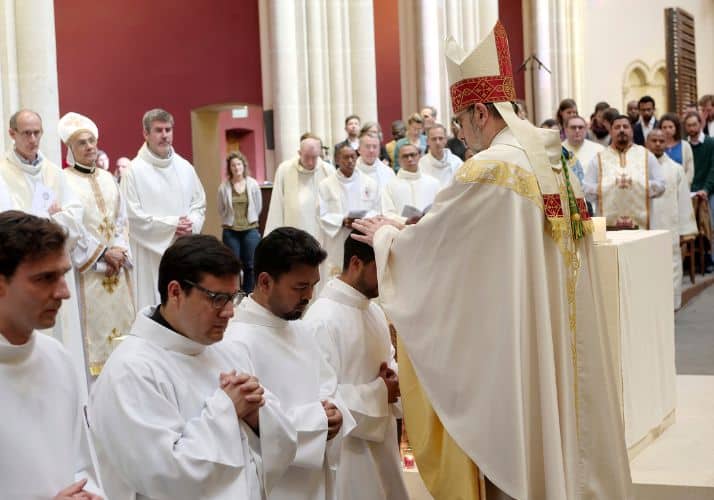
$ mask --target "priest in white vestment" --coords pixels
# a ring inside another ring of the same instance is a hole
[[[427,129],[427,142],[429,149],[419,160],[418,164],[420,173],[433,177],[438,180],[442,189],[450,185],[458,168],[463,164],[463,161],[446,147],[447,141],[447,135],[445,127],[440,124],[435,124]]]
[[[613,120],[611,127],[612,144],[594,156],[586,170],[584,188],[587,198],[596,208],[596,213],[600,216],[606,217],[607,226],[623,229],[651,229],[652,200],[665,192],[665,182],[662,176],[659,161],[644,147],[633,143],[633,130],[628,117],[622,114]]]
[[[595,155],[605,149],[604,146],[596,142],[586,139],[587,131],[587,124],[584,118],[578,115],[574,115],[567,119],[565,126],[565,130],[566,140],[562,142],[562,146],[572,153],[577,161],[579,161],[583,168],[586,169]]]
[[[159,302],[157,283],[159,262],[163,253],[178,237],[200,233],[205,219],[206,202],[204,189],[194,167],[172,148],[174,119],[171,114],[163,110],[155,109],[146,112],[143,118],[143,132],[145,141],[132,161],[132,166],[124,174],[121,184],[121,192],[126,204],[129,223],[129,236],[134,265],[134,296],[137,311]]]
[[[384,216],[403,223],[412,224],[417,222],[432,205],[437,193],[442,189],[438,180],[431,176],[425,175],[419,170],[419,152],[417,146],[410,144],[405,144],[399,151],[399,157],[400,169],[396,176],[383,189],[381,196],[382,212]]]
[[[127,222],[125,205],[113,176],[103,168],[96,168],[98,129],[93,121],[82,115],[71,112],[61,118],[58,125],[59,136],[68,148],[67,160],[71,167],[66,170],[68,184],[83,206],[83,225],[85,230],[76,247],[91,255],[89,260],[74,261],[88,371],[91,376],[96,377],[111,353],[121,339],[128,334],[135,317],[134,302],[131,288],[130,273],[132,259],[127,238]]]
[[[439,192],[431,210],[417,224],[403,227],[389,219],[357,221],[352,225],[367,236],[357,238],[374,244],[381,302],[398,333],[399,373],[404,420],[420,472],[434,498],[556,500],[631,498],[631,483],[621,410],[616,392],[615,371],[604,324],[599,286],[594,274],[590,217],[579,184],[565,164],[557,131],[538,129],[515,114],[512,103],[515,98],[506,30],[499,22],[470,55],[452,40],[447,40],[446,53],[453,111],[468,147],[480,151],[460,167],[453,185]]]
[[[10,208],[23,211],[37,216],[49,218],[63,226],[68,232],[68,247],[75,265],[82,265],[91,259],[93,248],[84,244],[87,240],[83,224],[83,209],[81,203],[69,186],[65,172],[45,157],[39,149],[43,131],[41,117],[31,110],[20,110],[11,117],[9,134],[13,140],[13,147],[8,150],[0,161],[0,176],[4,180],[9,196]],[[51,333],[70,351],[81,382],[80,388],[85,400],[87,393],[87,378],[85,356],[74,273],[70,273],[66,277],[71,296],[60,310],[59,319],[55,324],[53,330],[43,333]]]
[[[375,181],[378,187],[378,196],[381,197],[381,192],[389,181],[396,176],[392,168],[384,164],[379,158],[379,152],[380,144],[378,136],[368,131],[360,135],[359,157],[357,160],[356,167],[361,173],[365,174]]]
[[[678,310],[681,306],[682,282],[683,273],[680,236],[696,235],[698,231],[695,219],[689,188],[689,182],[683,166],[672,160],[665,152],[666,146],[665,133],[660,129],[654,129],[647,136],[646,145],[649,150],[658,159],[666,184],[666,188],[663,195],[653,200],[652,229],[661,229],[670,231],[672,242],[673,268],[674,308]]]
[[[312,296],[313,289],[319,278],[318,267],[325,257],[325,253],[314,238],[305,231],[289,227],[273,229],[258,245],[255,256],[256,285],[252,294],[241,302],[226,333],[226,349],[239,345],[246,349],[256,376],[265,388],[277,397],[297,437],[297,451],[283,475],[278,477],[267,496],[268,500],[319,500],[336,498],[335,479],[343,437],[354,428],[354,421],[338,396],[336,375],[321,352],[317,338],[319,326],[300,319]],[[284,461],[286,457],[276,456],[272,459],[262,455],[263,467],[274,467],[272,460]],[[265,432],[261,425],[261,436]]]
[[[382,309],[372,300],[378,296],[377,276],[373,249],[368,245],[349,237],[344,246],[345,262],[342,274],[328,282],[306,314],[306,321],[323,322],[324,328],[318,330],[318,340],[328,362],[336,374],[339,392],[357,425],[343,441],[339,467],[337,471],[337,497],[343,500],[358,499],[383,500],[408,500],[409,496],[404,483],[397,433],[396,418],[401,417],[401,407],[399,403],[399,384],[394,350],[391,341],[388,322]]]
[[[286,226],[295,227],[306,231],[322,243],[324,239],[320,228],[319,217],[318,187],[321,181],[334,173],[334,168],[320,158],[321,148],[321,142],[317,137],[310,135],[301,141],[298,156],[280,164],[276,170],[264,234],[269,234],[274,228]]]
[[[199,498],[260,500],[264,495],[263,478],[276,473],[274,469],[261,470],[260,454],[277,455],[288,461],[295,453],[295,441],[278,406],[256,380],[248,358],[237,349],[220,348],[218,344],[242,294],[239,285],[240,264],[232,251],[212,236],[194,235],[181,238],[165,252],[160,264],[161,305],[146,308],[139,313],[129,335],[113,353],[93,387],[89,410],[89,420],[97,451],[105,490],[111,500],[162,498],[194,500]]]
[[[320,183],[319,190],[320,222],[325,238],[323,248],[327,251],[326,265],[321,266],[321,282],[327,282],[329,278],[340,273],[342,268],[344,243],[351,230],[351,223],[355,218],[372,217],[380,214],[380,201],[376,182],[355,168],[357,154],[348,144],[339,143],[335,152],[335,157],[338,167],[336,171]]]
[[[3,416],[0,428],[0,498],[11,500],[45,500],[58,496],[64,499],[87,491],[98,491],[96,477],[88,451],[83,406],[84,399],[73,360],[65,348],[54,339],[34,330],[52,328],[61,305],[71,296],[65,277],[71,269],[70,260],[65,249],[66,233],[58,224],[18,211],[7,211],[0,214],[0,348],[0,404]],[[90,484],[76,483],[81,478],[93,480]],[[93,495],[81,498],[100,498]]]

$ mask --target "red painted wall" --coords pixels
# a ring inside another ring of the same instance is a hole
[[[516,94],[519,99],[525,99],[525,72],[518,72],[518,67],[524,62],[524,46],[523,23],[522,0],[499,0],[499,17],[508,34],[509,40],[509,48],[511,53],[512,65],[514,73],[514,81],[516,89]]]
[[[391,122],[401,118],[401,87],[398,4],[396,0],[373,0],[374,20],[377,91],[378,116],[382,128],[385,142],[391,141]]]
[[[258,0],[213,0],[204,3],[193,0],[125,0],[114,2],[90,0],[54,0],[60,113],[75,111],[87,115],[97,123],[100,131],[99,147],[107,151],[113,164],[119,156],[134,157],[142,141],[141,119],[146,109],[164,107],[175,116],[174,145],[178,153],[190,160],[192,156],[191,145],[190,111],[201,106],[229,102],[242,102],[262,106]]]

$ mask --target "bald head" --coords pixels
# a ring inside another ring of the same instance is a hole
[[[651,152],[659,159],[665,152],[666,142],[664,132],[660,129],[653,129],[648,135],[646,141],[646,145],[647,149]]]
[[[319,139],[309,137],[304,139],[300,143],[300,148],[298,152],[301,166],[308,170],[313,170],[315,167],[321,151],[321,143]]]
[[[36,112],[26,109],[22,109],[12,115],[9,122],[9,134],[15,144],[15,150],[18,155],[29,161],[34,161],[37,157],[43,130],[41,117]]]

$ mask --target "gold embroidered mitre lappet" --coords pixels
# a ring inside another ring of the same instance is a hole
[[[551,226],[551,235],[559,241],[565,236],[577,239],[587,230],[582,223],[590,219],[584,200],[576,200],[561,153],[560,137],[557,131],[536,128],[533,124],[517,117],[510,102],[516,99],[510,54],[506,30],[499,21],[493,29],[472,52],[468,53],[450,36],[446,41],[445,53],[450,86],[452,108],[455,115],[459,115],[475,104],[493,103],[511,131],[524,149],[533,169],[543,198],[545,214]]]

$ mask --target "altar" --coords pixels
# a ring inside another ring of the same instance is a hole
[[[606,330],[614,360],[617,388],[624,419],[626,444],[631,459],[635,456],[674,421],[676,402],[676,387],[671,238],[668,231],[612,231],[607,233],[607,241],[595,244],[596,271],[601,288]]]

